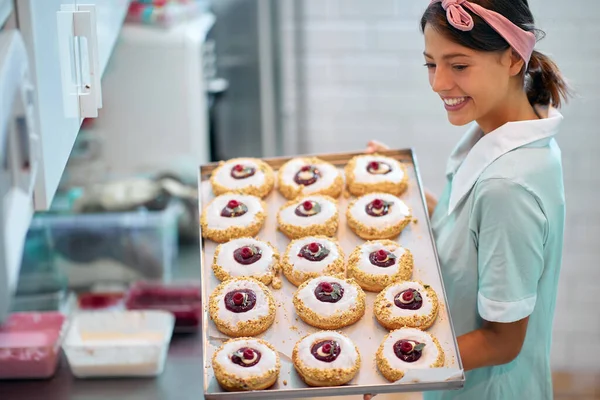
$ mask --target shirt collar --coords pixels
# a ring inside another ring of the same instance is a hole
[[[513,150],[540,140],[552,137],[556,134],[563,117],[556,109],[549,107],[547,118],[536,120],[509,122],[485,135],[475,122],[471,126],[452,152],[447,165],[447,176],[452,179],[452,186],[448,210],[449,215],[457,207],[474,185],[483,171],[499,157]]]

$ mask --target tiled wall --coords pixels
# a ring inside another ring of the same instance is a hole
[[[286,117],[288,122],[297,120],[298,134],[290,148],[314,152],[333,149],[340,151],[363,148],[368,139],[377,139],[396,147],[414,146],[418,155],[424,182],[433,191],[439,193],[444,183],[445,160],[464,129],[450,126],[438,98],[430,90],[422,58],[423,42],[417,23],[428,0],[296,0],[302,5],[295,8],[302,13],[302,21],[295,31],[301,38],[294,43],[301,46],[295,60],[296,73],[284,74],[284,86],[287,90]],[[576,368],[600,370],[600,209],[597,205],[600,189],[600,100],[600,1],[571,0],[568,4],[558,0],[529,0],[539,25],[548,34],[538,47],[552,55],[575,86],[578,96],[563,111],[565,120],[559,141],[563,151],[568,208],[564,263],[560,283],[554,333],[553,364],[556,369]],[[283,30],[290,33],[295,27],[284,23]],[[300,104],[295,104],[289,99],[299,99]]]

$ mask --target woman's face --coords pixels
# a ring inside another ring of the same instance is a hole
[[[424,30],[425,44],[424,54],[431,87],[440,97],[447,111],[449,120],[453,125],[462,126],[474,121],[478,121],[493,118],[496,111],[501,109],[509,102],[510,80],[514,70],[511,49],[504,52],[486,52],[476,51],[452,42],[427,24]]]

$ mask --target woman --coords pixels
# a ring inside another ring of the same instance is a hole
[[[428,196],[428,208],[436,207],[431,220],[438,251],[451,314],[466,375],[465,388],[457,391],[426,393],[425,399],[467,399],[482,400],[551,399],[553,395],[550,366],[551,333],[563,244],[565,208],[561,154],[555,139],[562,117],[557,110],[570,92],[557,67],[549,58],[534,50],[537,32],[527,0],[433,0],[423,15],[421,25],[425,40],[425,60],[432,89],[443,101],[450,123],[461,126],[474,121],[451,155],[447,167],[447,185],[437,205],[432,196]],[[375,151],[382,146],[371,141],[368,151]]]

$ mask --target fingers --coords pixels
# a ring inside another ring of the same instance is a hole
[[[373,399],[376,395],[367,394],[366,393],[363,397],[364,400],[369,400]]]
[[[373,140],[368,142],[367,146],[366,153],[372,153],[389,149],[390,148],[386,145],[378,141]]]

